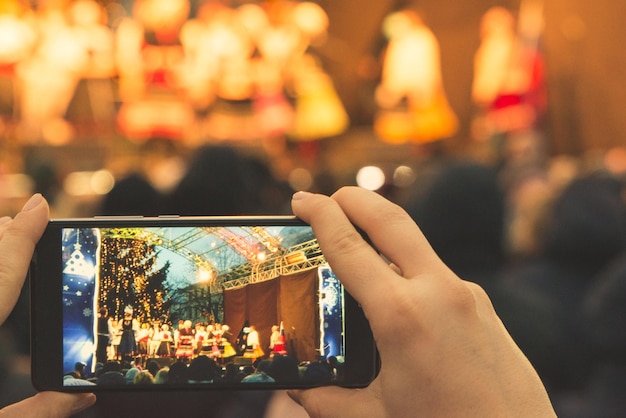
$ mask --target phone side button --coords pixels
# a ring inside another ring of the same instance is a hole
[[[145,216],[137,215],[97,215],[93,217],[94,219],[111,220],[116,220],[135,219],[143,219],[144,217]]]
[[[172,214],[168,214],[164,215],[159,215],[158,218],[172,219],[173,218],[180,218],[180,215]]]

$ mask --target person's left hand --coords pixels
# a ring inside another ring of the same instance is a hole
[[[40,392],[40,393],[14,404],[8,406],[0,410],[0,417],[25,417],[58,418],[65,418],[80,412],[94,404],[96,400],[96,396],[92,393],[76,394],[53,392]]]
[[[35,246],[42,234],[48,222],[49,210],[48,204],[41,194],[35,194],[26,204],[20,213],[13,218],[7,217],[0,218],[0,324],[4,323],[17,301],[24,283]],[[70,416],[92,405],[96,399],[95,394],[72,394],[49,392],[41,392],[34,396],[0,410],[0,417],[26,416],[47,417],[53,418]]]
[[[40,194],[35,194],[26,204],[20,213],[12,220],[9,216],[0,218],[0,324],[4,323],[15,305],[21,292],[24,283],[35,246],[42,234],[47,224],[49,213],[48,204]]]

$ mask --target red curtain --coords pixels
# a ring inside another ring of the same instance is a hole
[[[318,357],[318,346],[320,331],[318,304],[318,280],[317,269],[292,275],[282,276],[275,279],[224,292],[224,323],[230,326],[233,334],[233,342],[246,320],[258,330],[263,350],[269,355],[269,341],[272,325],[278,325],[283,320],[288,354],[294,357],[299,361],[315,361]]]

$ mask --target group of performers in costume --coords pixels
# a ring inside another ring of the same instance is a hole
[[[196,323],[194,327],[191,320],[181,320],[173,331],[168,324],[155,319],[151,324],[141,323],[133,317],[133,308],[129,306],[124,309],[124,317],[120,320],[110,317],[107,320],[108,335],[99,331],[99,338],[108,337],[106,360],[131,360],[143,363],[149,358],[174,358],[185,361],[190,360],[198,356],[206,356],[222,362],[226,362],[238,355],[253,359],[265,357],[265,353],[260,342],[259,334],[254,325],[245,325],[239,335],[235,340],[235,346],[228,340],[232,336],[229,325],[218,323]],[[284,336],[278,325],[273,325],[269,348],[271,357],[275,354],[287,354],[285,349]]]

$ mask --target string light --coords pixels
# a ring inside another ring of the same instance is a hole
[[[155,270],[156,254],[155,245],[139,239],[131,239],[109,237],[102,238],[101,262],[102,270],[100,275],[101,281],[99,300],[100,306],[106,306],[111,315],[117,318],[123,317],[123,307],[130,305],[134,307],[134,315],[141,323],[157,318],[169,317],[164,303],[167,293],[163,286],[167,276],[168,264],[159,270]]]

